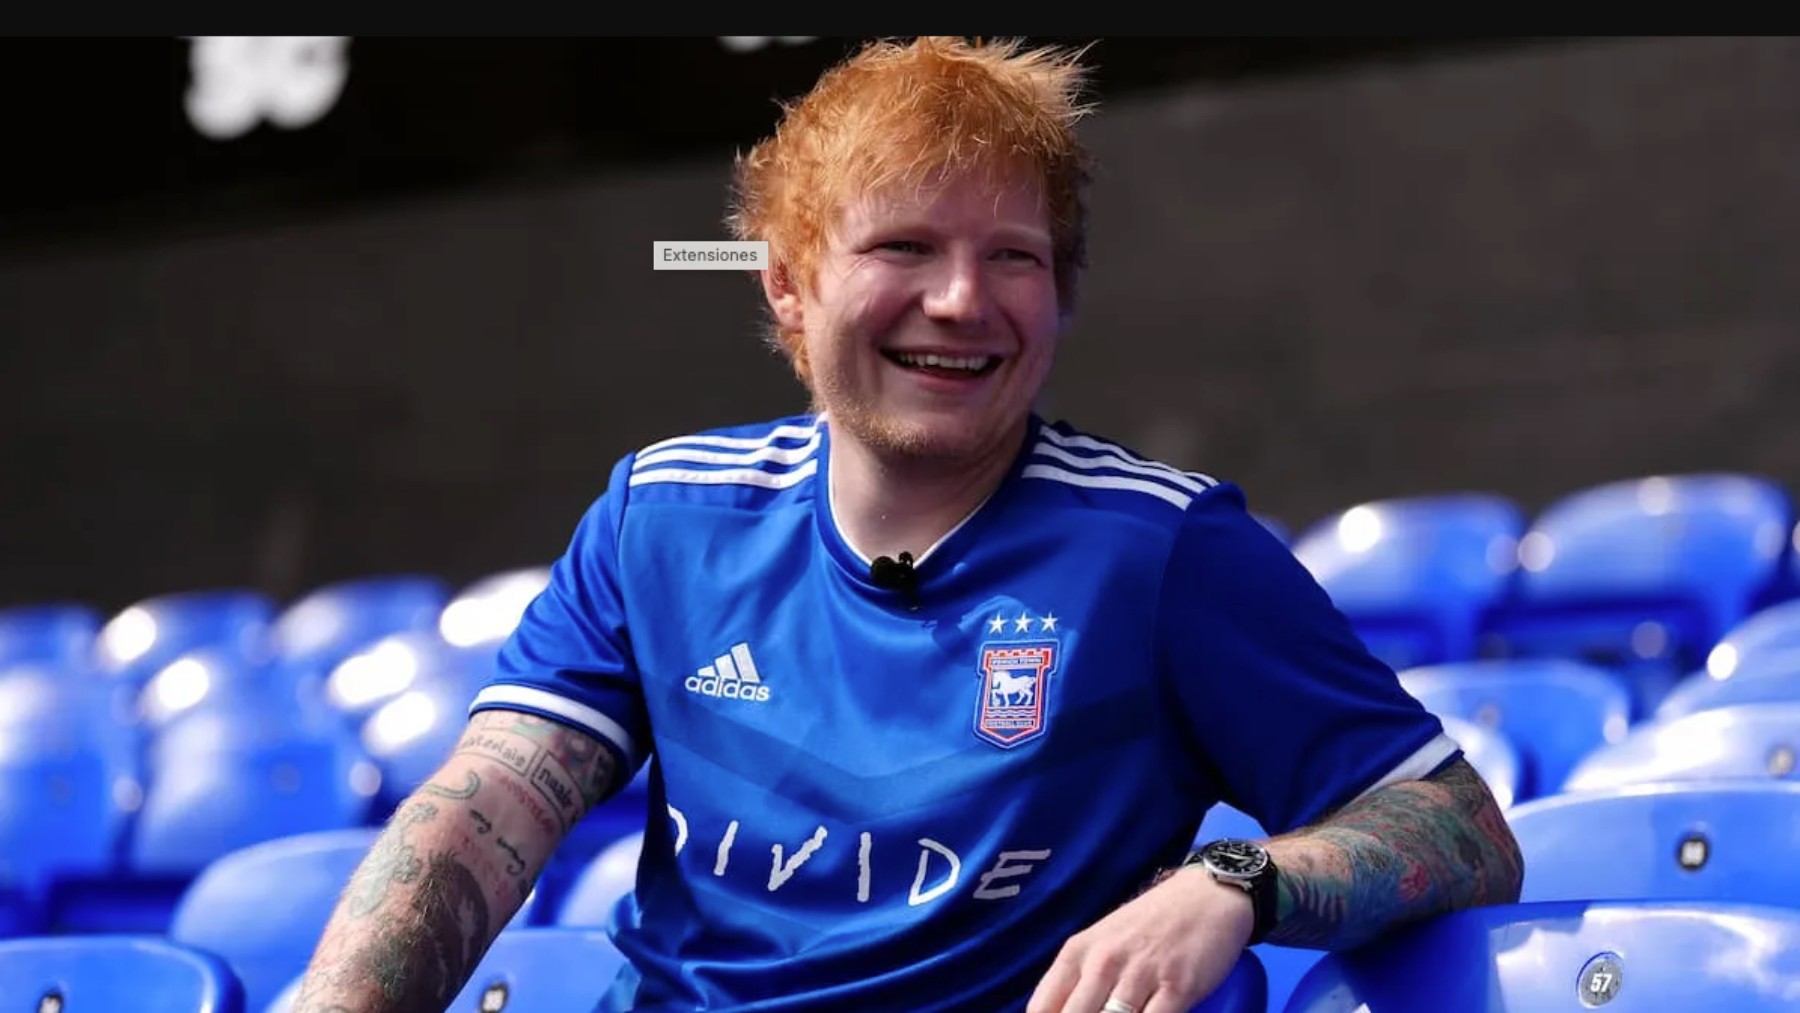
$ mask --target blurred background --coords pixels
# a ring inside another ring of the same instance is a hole
[[[359,39],[314,46],[311,66],[342,68],[335,97],[289,129],[254,114],[247,131],[210,137],[187,112],[200,56],[188,39],[4,40],[9,155],[0,171],[0,475],[0,600],[70,596],[116,608],[154,590],[233,583],[283,596],[362,573],[425,568],[455,581],[555,553],[618,454],[666,435],[802,409],[801,389],[759,343],[756,293],[732,272],[650,272],[644,253],[654,239],[719,237],[731,156],[772,129],[778,100],[795,97],[858,39]],[[1502,491],[1531,506],[1605,478],[1705,467],[1800,475],[1798,381],[1800,202],[1789,180],[1800,149],[1800,44],[1785,39],[1397,40],[1055,39],[1092,47],[1100,109],[1086,130],[1104,170],[1093,194],[1093,271],[1045,409],[1184,466],[1241,482],[1258,510],[1295,527],[1365,498],[1474,487]],[[254,97],[261,80],[226,69],[207,79]]]
[[[705,36],[631,39],[181,38],[0,40],[0,693],[0,937],[51,939],[141,931],[213,954],[261,1012],[304,966],[333,898],[385,817],[449,752],[475,688],[620,455],[668,436],[804,411],[803,391],[761,339],[760,297],[747,276],[649,268],[653,241],[722,239],[731,161],[861,38]],[[1800,586],[1792,491],[1800,488],[1800,187],[1800,40],[1773,38],[1038,38],[1026,41],[1088,46],[1097,111],[1084,130],[1099,163],[1083,302],[1041,409],[1154,457],[1236,483],[1383,657],[1476,759],[1527,848],[1528,901],[1776,901],[1794,908],[1761,951],[1800,954],[1800,879],[1711,842],[1757,834],[1757,854],[1800,844]],[[629,888],[646,807],[642,780],[579,827],[517,919],[522,931],[598,930]],[[1265,947],[1268,999],[1226,1008],[1278,1011],[1313,958]],[[1198,836],[1261,830],[1218,806]]]

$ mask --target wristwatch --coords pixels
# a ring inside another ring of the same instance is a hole
[[[1277,869],[1267,850],[1255,841],[1227,838],[1212,841],[1191,852],[1182,863],[1183,867],[1198,866],[1206,870],[1215,880],[1243,889],[1253,901],[1254,925],[1249,941],[1250,946],[1261,943],[1273,928],[1277,913]]]

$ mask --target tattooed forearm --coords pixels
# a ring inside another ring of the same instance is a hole
[[[480,883],[469,869],[452,855],[440,852],[429,857],[419,888],[411,895],[409,917],[392,919],[376,948],[367,954],[365,968],[392,1009],[440,1011],[458,993],[491,942],[489,909]]]
[[[499,764],[520,777],[550,806],[563,830],[571,828],[612,789],[615,770],[610,753],[592,737],[557,722],[522,713],[507,711],[486,711],[474,716],[456,751],[458,755],[479,756]]]
[[[373,994],[381,1001],[371,1008],[387,1011],[442,1010],[461,988],[491,941],[493,918],[482,883],[454,853],[415,839],[441,815],[432,803],[413,800],[398,813],[353,876],[340,907],[340,918],[361,925],[367,946],[322,945],[313,976],[296,1002],[295,1013],[351,1009],[340,1001],[342,992]]]
[[[438,784],[429,782],[419,788],[419,793],[455,800],[465,800],[473,798],[480,789],[482,782],[477,773],[465,770],[466,783],[461,788],[451,789]]]
[[[510,861],[506,869],[507,875],[516,875],[526,869],[526,863],[515,847],[507,842],[504,837],[496,837],[496,846],[506,853]]]
[[[386,831],[377,839],[370,852],[353,876],[344,896],[343,909],[350,918],[363,918],[375,912],[389,895],[394,884],[414,884],[423,869],[409,836],[414,827],[435,820],[438,814],[436,806],[423,802],[411,802],[397,812]]]
[[[1267,938],[1270,943],[1318,949],[1341,949],[1356,946],[1398,925],[1468,907],[1517,901],[1523,868],[1518,846],[1488,788],[1466,762],[1460,760],[1433,778],[1398,783],[1376,791],[1314,826],[1274,840],[1268,846],[1279,871],[1278,925]]]
[[[523,769],[563,776],[563,759],[577,762],[567,749],[556,755],[545,745],[508,732],[474,731],[473,735],[495,741],[499,749],[477,748],[458,755],[399,808],[349,882],[312,959],[293,1013],[394,1013],[444,1009],[465,984],[494,937],[532,893],[533,884],[567,829],[542,790],[506,758],[530,760]],[[593,760],[585,770],[588,777],[611,777],[604,760]]]

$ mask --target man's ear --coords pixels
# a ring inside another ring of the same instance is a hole
[[[784,331],[798,332],[803,330],[803,302],[798,288],[794,283],[793,276],[784,262],[774,262],[769,268],[759,272],[764,293],[778,326]]]

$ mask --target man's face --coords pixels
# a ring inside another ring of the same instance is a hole
[[[782,323],[802,329],[815,400],[835,426],[879,453],[959,461],[1001,452],[1016,438],[1047,375],[1061,325],[1048,217],[1031,186],[992,187],[964,178],[917,192],[856,200],[848,206],[819,259],[814,286],[792,299]]]

